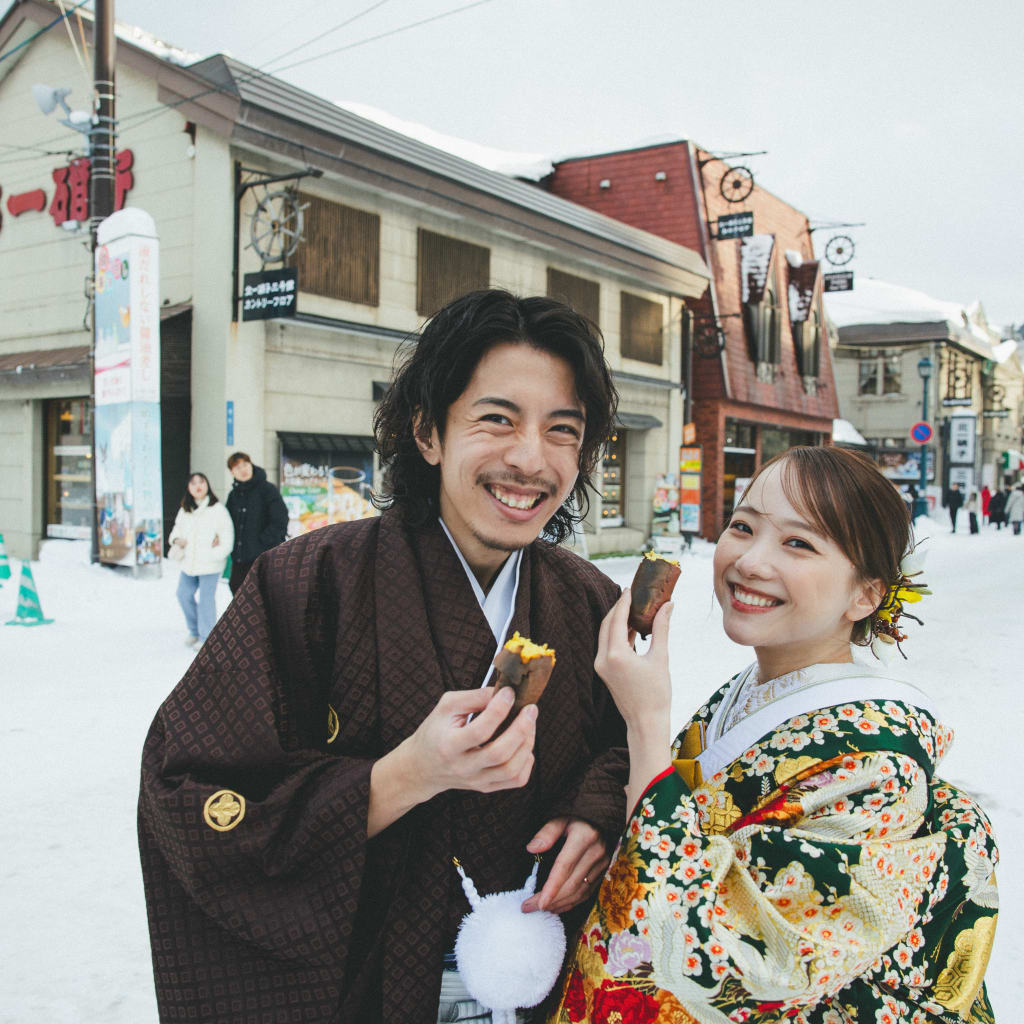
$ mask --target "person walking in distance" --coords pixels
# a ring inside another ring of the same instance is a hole
[[[1019,485],[1016,489],[1010,490],[1006,502],[1004,514],[1005,519],[1012,528],[1014,535],[1020,535],[1024,518],[1024,485]]]
[[[1008,492],[1004,487],[996,491],[992,496],[989,508],[989,521],[997,526],[997,531],[1001,530],[1004,520],[1006,501],[1007,503]]]
[[[992,500],[992,492],[987,484],[982,487],[980,498],[981,498],[981,509],[982,519],[981,521],[983,525],[989,521],[991,498]]]
[[[957,483],[953,483],[950,488],[947,498],[947,505],[950,516],[952,528],[952,532],[956,533],[957,516],[959,511],[963,504],[963,493],[961,492]]]
[[[972,535],[979,533],[978,514],[979,500],[977,491],[971,490],[965,506],[969,517],[969,528]]]
[[[234,543],[234,528],[230,514],[213,492],[205,475],[199,472],[191,474],[169,538],[170,545],[168,557],[178,562],[181,569],[177,591],[177,598],[184,614],[188,633],[186,643],[198,649],[206,640],[216,621],[216,588]]]
[[[229,585],[233,595],[237,592],[254,561],[264,552],[283,542],[286,538],[288,519],[287,508],[277,488],[267,480],[266,470],[254,465],[248,454],[240,451],[230,455],[227,465],[235,479],[226,504],[234,524],[235,536]]]

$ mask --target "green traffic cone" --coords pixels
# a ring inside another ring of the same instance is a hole
[[[3,535],[0,533],[0,585],[2,585],[2,581],[11,578],[11,571],[8,557],[5,550]]]
[[[15,618],[8,621],[5,625],[16,625],[33,626],[51,623],[55,620],[44,618],[29,564],[24,561],[22,568],[17,606]]]

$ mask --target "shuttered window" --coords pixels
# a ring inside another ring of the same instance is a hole
[[[663,309],[662,304],[622,291],[620,320],[621,352],[623,357],[635,359],[654,364],[661,364],[663,359]]]
[[[565,303],[599,327],[600,293],[599,283],[548,267],[547,272],[547,296]]]
[[[300,201],[309,206],[304,212],[303,239],[291,261],[299,270],[299,289],[304,292],[374,306],[379,304],[380,219],[378,215],[310,195],[300,195]]]
[[[418,229],[417,313],[423,316],[432,316],[452,300],[470,291],[487,288],[490,282],[490,249],[424,230]]]

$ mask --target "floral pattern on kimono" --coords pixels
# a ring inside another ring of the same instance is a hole
[[[805,1024],[924,1024],[993,1021],[983,981],[995,927],[997,904],[994,870],[998,857],[989,821],[974,799],[933,776],[935,768],[952,741],[952,733],[921,708],[897,701],[862,700],[795,716],[763,736],[724,769],[694,785],[683,759],[656,779],[639,800],[568,963],[552,1022],[578,1024],[720,1024],[789,1021]],[[674,758],[695,728],[707,727],[729,684],[698,712],[676,741]]]

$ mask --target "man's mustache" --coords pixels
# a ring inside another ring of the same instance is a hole
[[[510,472],[502,473],[480,473],[476,479],[477,485],[499,484],[506,484],[522,488],[542,491],[549,495],[556,492],[557,486],[554,482],[538,477],[528,477]]]

